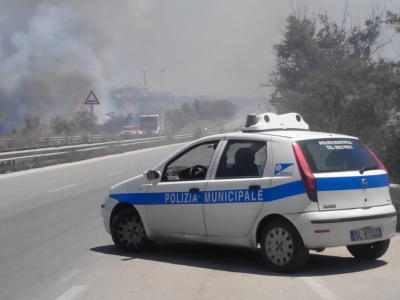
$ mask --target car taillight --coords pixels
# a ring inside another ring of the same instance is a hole
[[[367,151],[368,151],[375,161],[379,167],[381,169],[382,169],[387,172],[387,169],[380,159],[378,157],[367,145],[363,144],[363,145]]]
[[[311,171],[307,161],[300,147],[297,143],[293,143],[293,149],[299,170],[300,173],[306,188],[307,194],[310,200],[316,202],[318,201],[317,192],[316,180]]]

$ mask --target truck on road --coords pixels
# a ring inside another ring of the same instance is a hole
[[[140,115],[139,118],[139,128],[142,133],[142,135],[147,136],[158,136],[160,133],[160,118],[159,114],[153,114],[151,115]]]

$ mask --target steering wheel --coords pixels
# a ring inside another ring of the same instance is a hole
[[[207,172],[207,168],[204,166],[200,165],[196,165],[192,167],[191,166],[189,173],[191,178],[196,178],[200,177]]]

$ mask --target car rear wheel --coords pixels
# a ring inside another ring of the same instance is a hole
[[[128,251],[139,251],[145,249],[149,244],[149,240],[146,234],[141,220],[138,214],[133,210],[123,210],[116,215],[113,219],[111,225],[111,235],[114,242],[117,247],[123,250]]]
[[[300,270],[306,263],[308,258],[309,252],[305,247],[299,233],[293,225],[286,221],[282,220],[274,220],[266,225],[263,230],[261,236],[261,240],[262,256],[267,265],[274,271],[287,273],[288,272],[294,272]]]
[[[352,255],[356,258],[360,259],[373,260],[378,258],[384,255],[386,252],[388,248],[390,243],[390,239],[386,240],[385,240],[367,244],[363,244],[357,245],[347,246],[347,248]]]

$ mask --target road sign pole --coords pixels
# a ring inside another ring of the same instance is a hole
[[[93,142],[93,131],[94,127],[93,129],[94,125],[94,106],[92,103],[90,106],[91,120],[92,124],[91,125],[91,131],[90,129],[91,135],[91,142]]]
[[[91,140],[93,140],[93,133],[95,121],[94,118],[94,105],[99,105],[100,103],[100,102],[92,90],[90,92],[86,99],[84,103],[86,105],[90,105],[90,108],[91,122],[93,126],[91,126],[90,130]]]
[[[93,123],[94,121],[94,105],[92,104],[91,103],[90,107],[91,119]]]

